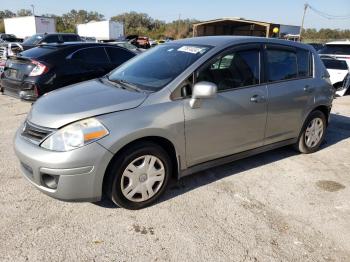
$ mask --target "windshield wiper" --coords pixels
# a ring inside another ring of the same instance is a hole
[[[118,84],[129,89],[131,89],[138,92],[144,92],[144,90],[143,90],[134,84],[124,80],[120,79],[115,79],[111,80],[108,75],[107,78],[110,82],[113,82]]]

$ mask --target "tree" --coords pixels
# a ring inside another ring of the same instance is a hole
[[[33,14],[31,10],[25,9],[21,9],[17,11],[17,16],[21,17],[22,16],[32,16]]]
[[[16,15],[16,14],[9,10],[3,10],[5,11],[0,11],[0,33],[4,33],[5,31],[4,24],[4,20],[2,19],[7,18],[15,17]]]

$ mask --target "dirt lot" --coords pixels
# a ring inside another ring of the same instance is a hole
[[[138,211],[130,211],[114,207],[107,200],[99,204],[85,203],[66,203],[49,198],[35,189],[21,176],[12,147],[12,140],[15,131],[28,112],[30,105],[5,96],[0,96],[0,197],[0,261],[272,261],[350,261],[350,96],[335,100],[328,135],[321,151],[311,155],[299,155],[288,147],[266,153],[193,175],[177,182],[173,181],[161,201],[152,207]]]

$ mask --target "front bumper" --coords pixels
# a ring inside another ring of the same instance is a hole
[[[55,152],[47,150],[24,139],[20,134],[20,128],[15,135],[14,145],[16,154],[20,161],[21,170],[25,178],[29,180],[32,184],[42,192],[54,198],[66,201],[86,201],[90,202],[99,201],[102,195],[102,190],[103,178],[108,165],[113,156],[109,151],[96,142],[68,152]]]

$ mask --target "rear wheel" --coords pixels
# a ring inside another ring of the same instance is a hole
[[[150,205],[155,202],[164,191],[171,175],[172,165],[170,158],[165,150],[161,147],[153,143],[147,142],[132,146],[119,155],[112,164],[112,165],[107,174],[107,179],[105,185],[105,190],[110,199],[116,204],[121,207],[129,209],[139,209]]]
[[[300,152],[305,154],[310,153],[316,152],[319,148],[324,139],[325,135],[326,127],[327,124],[325,114],[320,111],[316,110],[311,113],[307,119],[304,125],[298,141],[295,145],[296,149]]]

